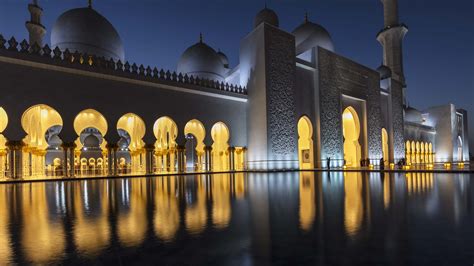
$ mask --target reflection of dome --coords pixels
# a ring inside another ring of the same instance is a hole
[[[223,52],[219,51],[218,51],[217,55],[218,55],[225,68],[229,68],[229,62],[228,58]]]
[[[103,56],[107,59],[113,58],[115,60],[120,60],[124,61],[124,50],[122,42],[119,35],[111,23],[103,16],[91,8],[78,8],[67,11],[60,16],[55,23],[52,29],[51,36],[51,43],[52,47],[58,47],[62,50],[69,49],[71,53],[78,51],[82,53],[99,56]]]
[[[206,44],[201,41],[196,44],[188,48],[182,55],[178,63],[177,70],[178,73],[186,74],[200,77],[201,78],[220,81],[223,81],[226,70],[225,71],[224,65],[220,57],[215,50]]]
[[[332,39],[329,33],[326,29],[319,25],[306,20],[305,22],[296,28],[293,32],[295,37],[296,49],[296,54],[299,55],[319,46],[320,47],[330,51],[334,51],[334,47]]]
[[[378,67],[377,70],[379,72],[381,80],[382,79],[386,79],[391,77],[392,75],[391,69],[388,67],[384,65],[382,65]]]
[[[92,134],[89,134],[84,140],[84,144],[82,145],[86,148],[96,148],[100,146],[100,142],[98,138]]]
[[[279,20],[277,14],[272,10],[265,7],[265,8],[258,13],[255,18],[254,23],[254,28],[256,28],[262,23],[266,23],[276,27],[279,27]]]

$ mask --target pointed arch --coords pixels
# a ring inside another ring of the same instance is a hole
[[[312,136],[313,138],[313,127],[310,119],[306,116],[302,116],[299,120],[297,125],[298,133],[298,152],[300,169],[314,169],[314,154],[313,141]]]
[[[128,149],[130,152],[130,174],[144,174],[146,171],[146,163],[144,146],[145,146],[143,139],[146,133],[146,127],[144,122],[142,118],[137,115],[133,113],[127,113],[120,118],[117,122],[117,130],[121,137],[125,136],[129,139],[123,142],[126,147],[119,147],[123,149]],[[127,172],[129,170],[124,170]],[[120,132],[122,131],[127,133]]]
[[[184,133],[186,137],[186,160],[187,168],[190,169],[199,171],[203,169],[204,157],[204,146],[205,148],[204,140],[206,133],[204,125],[197,119],[193,119],[186,123],[184,130]]]
[[[344,147],[344,158],[346,165],[352,167],[356,167],[359,163],[362,157],[361,146],[359,140],[361,130],[361,126],[359,117],[355,109],[351,105],[344,110],[343,115],[343,125]]]
[[[224,171],[229,170],[229,152],[228,150],[229,146],[228,142],[230,138],[230,133],[229,129],[225,123],[221,122],[216,122],[213,126],[211,130],[211,135],[213,142],[212,146],[213,170],[218,171]]]
[[[171,118],[167,116],[163,116],[156,120],[153,127],[153,132],[156,139],[155,146],[156,171],[174,172],[176,168],[176,150],[177,146],[176,139],[178,135],[178,128],[175,122]]]

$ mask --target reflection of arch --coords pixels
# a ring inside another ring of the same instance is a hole
[[[130,151],[131,161],[131,174],[141,174],[145,173],[146,166],[145,153],[143,148],[145,145],[144,141],[142,140],[146,133],[146,129],[144,121],[137,115],[132,113],[129,113],[124,115],[118,120],[117,125],[117,131],[123,130],[128,134],[129,138],[129,142],[127,147]]]
[[[313,146],[313,142],[312,138],[313,134],[313,128],[312,124],[310,120],[307,116],[304,116],[299,119],[297,126],[298,128],[298,151],[299,157],[300,169],[310,169],[314,168]]]
[[[463,160],[463,142],[461,137],[459,136],[458,135],[457,142],[457,160],[458,162],[462,162]]]
[[[176,141],[178,130],[176,123],[170,118],[165,116],[158,119],[155,123],[153,127],[153,132],[156,138],[155,147],[156,162],[156,166],[158,171],[166,171],[175,172],[175,166]]]
[[[384,164],[388,164],[390,159],[389,158],[389,153],[388,138],[388,134],[385,128],[382,128],[382,154],[384,162]]]
[[[193,146],[187,144],[191,139],[187,137],[190,135],[194,136],[195,143],[195,147],[196,157],[195,155],[196,163],[193,159],[192,165],[186,167],[190,167],[195,168],[192,170],[202,170],[203,159],[204,153],[204,139],[206,134],[204,126],[199,120],[195,119],[191,120],[185,125],[184,132],[187,141],[186,150],[186,158],[187,162],[191,162],[190,161],[189,155],[193,153],[193,151],[189,151],[189,147]]]
[[[343,125],[344,147],[344,159],[347,166],[351,166],[353,167],[357,166],[361,159],[361,147],[359,142],[360,132],[360,122],[359,117],[357,113],[353,107],[349,106],[344,110],[343,115]]]
[[[228,127],[222,122],[218,122],[211,128],[211,135],[213,142],[212,146],[213,170],[229,170],[228,149],[229,147],[228,142],[230,137],[230,133]]]

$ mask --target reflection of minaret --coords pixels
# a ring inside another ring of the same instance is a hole
[[[43,45],[43,38],[46,33],[46,29],[41,23],[41,18],[43,11],[43,9],[38,5],[38,1],[37,0],[33,0],[33,2],[32,3],[28,5],[28,9],[31,15],[30,21],[26,21],[26,27],[29,33],[29,42],[31,46],[35,43],[39,45],[41,48]]]
[[[384,52],[383,59],[384,65],[389,67],[391,69],[393,78],[402,83],[405,88],[405,79],[403,69],[403,65],[402,42],[406,33],[408,32],[408,28],[403,24],[399,24],[398,9],[398,0],[381,0],[384,6],[384,29],[377,34],[377,39],[383,47]]]

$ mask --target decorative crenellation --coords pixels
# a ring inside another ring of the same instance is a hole
[[[67,49],[63,51],[57,47],[53,49],[47,44],[41,47],[36,43],[30,46],[29,42],[24,40],[19,43],[13,36],[7,41],[0,33],[0,51],[3,50],[36,56],[43,58],[52,59],[51,63],[60,62],[70,67],[76,67],[81,66],[81,70],[87,70],[96,72],[102,70],[107,71],[107,74],[117,74],[115,75],[125,74],[129,77],[140,79],[168,81],[180,84],[188,84],[217,90],[225,92],[247,95],[247,88],[245,87],[213,80],[200,78],[185,74],[173,72],[169,70],[159,69],[155,67],[146,66],[128,62],[114,61],[112,58],[108,60],[104,57],[97,57],[94,55],[82,54],[77,51],[72,52]]]

